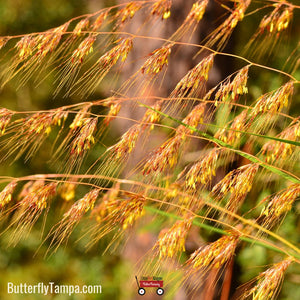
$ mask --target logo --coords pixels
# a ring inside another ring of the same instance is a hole
[[[141,280],[138,280],[137,276],[135,276],[138,288],[138,294],[140,295],[144,295],[146,292],[145,288],[156,288],[156,293],[160,296],[164,294],[163,284],[163,280],[162,277],[154,277],[156,276],[150,277],[142,277]]]

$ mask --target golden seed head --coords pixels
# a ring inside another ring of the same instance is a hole
[[[203,88],[206,83],[208,79],[208,75],[213,65],[214,58],[215,54],[212,54],[203,59],[192,69],[182,78],[176,86],[171,95],[171,96],[176,97],[185,97],[185,96],[194,94],[197,90]]]
[[[153,109],[157,110],[155,111],[154,110],[150,109],[147,109],[142,119],[142,123],[144,123],[143,128],[147,127],[150,124],[152,124],[150,128],[151,129],[153,129],[153,124],[158,123],[160,120],[161,115],[157,112],[155,112],[157,111],[161,111],[162,106],[162,102],[161,101],[157,101],[152,107]]]
[[[119,191],[118,186],[117,189],[112,190],[104,200],[96,209],[96,220],[100,223],[104,222],[104,221],[112,226],[120,226],[124,230],[133,225],[139,218],[143,216],[145,212],[144,207],[146,200],[142,195],[124,192],[124,198],[117,198]]]
[[[193,218],[191,217],[185,217],[184,220],[180,220],[175,223],[170,229],[164,229],[160,232],[158,240],[153,248],[158,248],[159,255],[159,259],[170,257],[171,258],[177,254],[185,251],[185,243],[186,237],[191,226]]]
[[[0,135],[4,134],[7,127],[13,115],[13,112],[5,108],[1,108],[0,111]]]
[[[199,105],[195,106],[192,110],[186,117],[182,122],[191,127],[196,128],[197,128],[199,124],[203,123],[204,114],[205,114],[206,103],[200,103]],[[189,129],[189,128],[183,125],[180,125],[177,129],[177,134],[185,134],[185,135],[189,134],[193,132],[193,129]]]
[[[279,222],[280,218],[281,217],[291,210],[293,204],[297,198],[300,194],[300,184],[293,184],[287,188],[277,193],[272,197],[269,196],[262,200],[262,202],[268,201],[268,204],[262,209],[261,216],[264,216],[263,223],[267,226],[272,227],[275,222]]]
[[[229,210],[235,212],[240,207],[246,196],[249,191],[251,190],[254,178],[258,170],[259,166],[258,164],[249,164],[241,167],[232,171],[225,176],[219,183],[214,186],[212,192],[216,197],[216,199],[222,199],[226,196],[230,194],[230,197],[227,202],[225,208]]]
[[[107,126],[111,121],[115,119],[115,118],[118,114],[121,108],[121,105],[118,101],[118,103],[110,101],[104,105],[109,105],[110,109],[103,121],[103,123]]]
[[[17,182],[15,181],[13,181],[7,185],[0,193],[0,209],[1,209],[12,200],[12,195],[14,191],[16,186],[17,186]]]
[[[142,6],[140,3],[136,2],[131,2],[127,4],[125,8],[123,8],[116,13],[116,18],[119,19],[120,19],[120,23],[124,23],[127,20],[133,18],[136,12],[142,8]]]
[[[172,43],[157,49],[150,54],[149,57],[141,68],[141,72],[144,73],[151,75],[155,75],[162,71],[163,67],[168,65],[168,58],[171,52],[171,48],[173,45]]]
[[[224,28],[222,29],[231,29],[235,28],[238,22],[243,20],[246,9],[247,9],[251,2],[251,0],[241,0],[237,2],[237,3],[234,10],[230,16],[224,23],[222,27]]]
[[[234,118],[230,127],[228,128],[222,128],[218,130],[214,136],[216,138],[222,140],[222,141],[231,145],[238,143],[241,137],[242,133],[243,132],[239,132],[242,131],[246,128],[247,124],[247,110],[243,110],[238,116]]]
[[[58,45],[63,35],[67,30],[69,25],[69,22],[66,23],[43,34],[38,36],[35,40],[37,44],[37,50],[36,54],[37,56],[41,56],[43,57],[52,52]]]
[[[95,202],[96,201],[100,191],[101,190],[96,188],[87,193],[85,196],[73,204],[71,208],[63,215],[64,219],[69,218],[75,221],[79,221],[86,212],[93,209]]]
[[[157,172],[161,173],[162,172],[166,169],[172,168],[177,163],[179,152],[180,147],[182,144],[184,140],[182,134],[177,134],[179,135],[176,135],[172,138],[168,140],[161,146],[160,146],[146,162],[143,169],[143,174],[148,174],[151,172]]]
[[[36,45],[35,40],[35,39],[30,36],[24,36],[24,37],[20,39],[21,40],[17,42],[15,46],[18,49],[19,53],[18,52],[19,57],[23,60],[26,59],[30,56],[31,56],[33,52]]]
[[[38,135],[48,135],[51,131],[51,126],[53,123],[53,118],[54,112],[49,112],[51,113],[37,113],[27,119],[24,123],[24,125],[22,129],[25,135],[31,136]]]
[[[257,285],[252,288],[245,293],[242,298],[243,299],[247,298],[251,296],[254,300],[268,300],[275,299],[278,293],[281,284],[283,279],[284,274],[286,270],[293,261],[295,259],[289,257],[283,261],[276,264],[272,267],[266,271],[257,276]]]
[[[56,125],[60,126],[62,121],[65,121],[66,120],[68,116],[68,112],[66,110],[65,112],[63,108],[59,108],[55,110],[52,118],[52,125]]]
[[[145,202],[145,198],[141,197],[131,197],[131,199],[126,203],[127,202],[122,202],[121,209],[124,213],[122,215],[120,221],[121,226],[122,224],[122,229],[127,229],[127,228],[132,226],[137,220],[145,214],[144,208]]]
[[[276,3],[278,4],[274,4],[275,8],[271,13],[263,18],[259,26],[260,33],[266,31],[270,33],[277,33],[282,31],[286,29],[288,26],[292,18],[293,14],[293,6],[288,6],[284,4],[286,3]]]
[[[103,23],[106,19],[108,15],[109,11],[104,11],[106,12],[103,12],[97,17],[92,26],[92,29],[95,31],[99,29],[102,25]]]
[[[217,162],[220,152],[221,151],[217,148],[213,148],[212,150],[208,152],[208,154],[204,156],[190,168],[185,177],[185,183],[187,187],[191,188],[196,189],[196,185],[198,182],[204,185],[208,184],[212,179],[212,177],[216,175],[216,170]]]
[[[21,191],[18,196],[18,200],[22,200],[26,195],[30,193],[34,193],[36,190],[45,185],[44,180],[40,179],[42,180],[30,181],[28,182],[23,186]]]
[[[170,17],[171,13],[170,10],[172,3],[172,1],[170,0],[157,0],[157,1],[153,3],[151,13],[153,15],[161,16],[163,18],[161,19],[166,19]]]
[[[210,39],[208,43],[209,46],[211,47],[216,44],[217,44],[217,48],[220,49],[224,47],[226,40],[231,36],[232,32],[239,22],[244,18],[244,14],[246,10],[250,4],[251,0],[238,0],[240,1],[235,1],[234,6],[228,18],[210,35]]]
[[[213,269],[219,269],[227,262],[233,257],[235,250],[239,240],[239,235],[233,232],[229,235],[225,235],[216,241],[206,246],[200,248],[193,253],[186,263],[189,265],[191,265],[194,270],[199,270],[204,269],[202,270]]]
[[[90,149],[92,144],[96,143],[95,142],[93,134],[96,128],[97,122],[97,118],[85,118],[81,119],[81,125],[79,129],[77,130],[76,135],[72,141],[71,146],[71,155],[82,155],[84,154],[86,150]]]
[[[120,39],[115,42],[119,44],[117,45],[103,55],[98,59],[98,62],[100,66],[106,68],[110,68],[117,63],[118,60],[121,56],[121,60],[123,63],[126,59],[133,45],[132,40],[132,38],[128,38],[126,39]]]
[[[73,31],[73,35],[78,36],[80,36],[82,31],[83,30],[87,28],[88,28],[89,24],[89,19],[85,18],[85,19],[79,21],[76,25]]]
[[[216,105],[218,104],[217,100],[219,100],[223,102],[226,101],[230,93],[231,99],[231,100],[235,101],[237,100],[239,95],[245,94],[248,92],[247,83],[249,66],[246,66],[239,71],[232,81],[231,82],[229,78],[223,83],[222,83],[215,96],[216,101]]]
[[[141,129],[140,124],[135,124],[137,125],[132,126],[128,131],[123,134],[120,141],[109,149],[113,149],[116,155],[116,159],[128,157],[126,156],[131,153],[135,147],[137,139],[138,139]]]
[[[87,114],[90,107],[90,105],[85,105],[76,115],[73,121],[70,125],[71,130],[74,131],[78,130],[83,124],[83,119],[84,121],[85,117]]]
[[[289,98],[293,93],[294,83],[290,81],[275,91],[275,92],[262,95],[257,101],[254,107],[250,113],[250,115],[253,119],[257,116],[261,114],[267,113],[271,114],[276,113],[281,111],[283,107],[287,107]]]
[[[95,37],[88,37],[82,41],[77,49],[75,50],[74,51],[72,55],[72,63],[82,63],[83,61],[83,57],[93,52],[93,45],[96,39]]]
[[[185,22],[192,21],[190,20],[195,21],[198,23],[202,18],[205,12],[208,2],[208,0],[199,0],[193,4],[192,8],[187,17]]]
[[[50,197],[55,195],[56,191],[57,183],[51,183],[44,185],[43,181],[38,181],[30,186],[29,187],[29,191],[24,196],[20,203],[21,206],[28,207],[35,210],[42,210],[46,208],[47,206],[47,201]]]
[[[273,163],[276,161],[283,161],[288,157],[294,152],[295,146],[291,144],[286,143],[277,141],[270,141],[266,143],[265,143],[262,148],[262,154],[266,155],[266,161],[269,163]],[[287,128],[278,135],[278,138],[284,139],[292,141],[296,141],[300,136],[300,121],[296,119],[296,120],[291,123]]]

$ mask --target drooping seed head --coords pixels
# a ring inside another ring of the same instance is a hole
[[[280,221],[280,218],[290,211],[294,202],[300,194],[300,184],[294,184],[283,190],[277,193],[272,197],[269,196],[262,200],[262,202],[269,201],[262,211],[260,215],[264,217],[263,222],[264,226],[272,227],[275,223]]]
[[[294,85],[292,81],[290,81],[272,93],[268,93],[261,96],[257,101],[254,107],[250,113],[250,117],[253,119],[257,116],[265,113],[272,114],[276,113],[281,111],[283,107],[287,107],[289,98],[293,93],[293,89]]]
[[[285,7],[285,8],[281,14],[279,16],[277,20],[277,22],[275,26],[276,30],[279,32],[283,30],[287,29],[288,26],[293,16],[293,6],[290,5],[290,6]]]
[[[267,156],[266,157],[266,161],[269,163],[273,163],[278,160],[283,161],[292,154],[295,148],[295,146],[291,144],[286,143],[277,141],[270,141],[266,143],[265,143],[262,148],[262,154]],[[300,122],[299,120],[295,120],[287,128],[278,135],[278,138],[284,139],[292,141],[296,141],[300,136]]]
[[[73,204],[71,208],[64,214],[63,218],[66,219],[74,220],[75,221],[79,221],[85,213],[93,208],[99,194],[100,190],[96,188],[87,193],[85,196]]]
[[[134,149],[141,130],[141,128],[139,124],[135,124],[137,125],[132,126],[128,131],[123,134],[120,141],[109,149],[113,150],[116,156],[116,159],[123,158],[127,157],[133,150]]]
[[[14,225],[15,229],[10,237],[10,244],[14,245],[22,238],[26,237],[42,213],[46,210],[49,205],[49,201],[51,197],[55,195],[57,183],[53,182],[45,185],[43,180],[38,180],[34,182],[29,182],[24,186],[20,195],[19,196],[21,199],[14,208],[16,211],[14,215]]]
[[[176,97],[183,97],[188,95],[192,95],[199,89],[203,88],[206,83],[208,79],[208,75],[213,65],[214,58],[215,54],[211,54],[203,59],[192,69],[182,78],[176,86],[171,95],[171,96]]]
[[[121,108],[121,106],[120,102],[107,101],[104,105],[110,107],[109,111],[106,115],[106,116],[103,121],[103,123],[107,126],[111,121],[115,119],[115,118],[118,114]]]
[[[266,271],[262,272],[257,278],[257,285],[248,291],[243,294],[242,299],[246,299],[246,298],[250,297],[255,300],[271,300],[276,298],[278,294],[283,278],[285,272],[290,265],[294,259],[290,257],[276,264],[272,267]]]
[[[93,134],[96,128],[97,122],[97,118],[85,118],[81,120],[82,124],[81,126],[76,133],[76,135],[72,141],[71,146],[71,155],[83,155],[86,151],[87,150],[91,148],[91,145],[95,143],[95,142]]]
[[[71,207],[63,216],[62,220],[52,228],[50,232],[47,237],[52,237],[49,248],[48,247],[47,254],[53,248],[55,252],[61,244],[69,239],[73,229],[80,221],[86,212],[93,209],[94,204],[97,199],[100,189],[96,188],[89,192],[82,198],[74,203]]]
[[[41,180],[30,181],[25,184],[22,188],[18,196],[18,200],[21,200],[26,196],[31,193],[35,193],[36,191],[37,190],[44,186],[45,184],[44,180],[40,179]]]
[[[222,83],[215,96],[216,102],[215,104],[217,105],[217,100],[219,100],[223,102],[228,98],[229,94],[231,94],[231,100],[236,101],[239,95],[246,94],[248,91],[247,85],[248,73],[249,66],[246,66],[239,71],[232,81],[229,79],[223,83]]]
[[[163,229],[159,235],[158,240],[153,248],[155,249],[158,248],[159,255],[159,259],[170,257],[171,258],[180,253],[185,251],[185,243],[187,235],[192,224],[193,217],[188,217],[183,220],[176,221],[176,223],[169,229]]]
[[[212,192],[219,200],[230,194],[230,196],[227,202],[225,207],[230,211],[235,212],[240,207],[246,196],[249,191],[251,190],[254,178],[258,170],[259,166],[258,164],[249,164],[241,167],[232,171],[225,176],[218,184],[214,186]]]
[[[0,209],[1,209],[12,200],[12,195],[17,185],[17,182],[15,181],[11,181],[0,193]]]
[[[197,182],[198,183],[202,183],[200,184],[207,185],[212,179],[212,177],[216,175],[215,171],[216,171],[217,162],[220,152],[221,151],[217,148],[213,148],[208,154],[204,156],[190,168],[185,177],[185,183],[188,188],[191,188],[196,189]]]
[[[15,46],[18,50],[18,56],[23,60],[27,59],[28,57],[32,55],[34,50],[36,46],[36,43],[34,38],[28,35],[29,36],[25,36],[18,41]]]
[[[188,115],[184,118],[182,122],[190,127],[197,128],[199,124],[203,123],[203,119],[205,114],[206,104],[207,103],[201,103],[197,105],[196,105]],[[177,134],[185,134],[185,135],[189,134],[193,132],[193,129],[188,128],[187,126],[181,125],[177,128]]]
[[[88,28],[89,24],[89,19],[87,18],[80,20],[76,25],[73,31],[73,35],[78,36],[80,36],[82,31],[83,30]]]
[[[63,109],[65,108],[59,108],[57,109],[56,109],[53,115],[52,121],[52,125],[56,125],[60,126],[62,122],[66,120],[68,116],[68,112]]]
[[[240,1],[235,1],[234,7],[229,16],[218,28],[214,30],[210,37],[209,41],[207,43],[208,46],[211,47],[217,44],[217,49],[222,49],[224,46],[226,42],[239,22],[243,20],[245,11],[247,9],[251,2],[251,0],[238,0]]]
[[[164,171],[166,169],[172,168],[177,163],[179,152],[180,147],[185,139],[183,135],[181,134],[177,134],[179,135],[176,135],[172,138],[168,140],[154,152],[146,162],[143,169],[143,174],[148,174],[152,172],[155,172],[160,173]]]
[[[126,59],[129,53],[132,48],[133,43],[132,42],[132,38],[128,38],[126,39],[120,39],[115,42],[119,44],[117,45],[103,55],[98,59],[98,63],[101,67],[109,69],[116,64],[119,58],[120,58],[123,63]]]
[[[216,138],[222,140],[222,141],[231,145],[234,145],[239,142],[242,134],[242,132],[247,126],[247,110],[243,110],[237,117],[235,117],[230,127],[228,128],[222,128],[217,131],[214,136]]]
[[[193,4],[192,8],[187,17],[185,21],[186,22],[194,21],[198,22],[202,19],[206,9],[208,2],[208,0],[199,0]]]
[[[235,250],[239,240],[239,235],[233,232],[229,235],[225,235],[216,241],[206,246],[200,248],[193,253],[186,263],[186,264],[191,266],[192,268],[191,272],[202,270],[206,271],[212,269],[219,269],[227,262],[233,257]]]
[[[116,197],[118,191],[114,191],[112,195],[111,193],[108,198],[96,208],[96,219],[100,225],[103,222],[107,223],[110,228],[112,229],[117,226],[122,228],[124,230],[132,226],[139,219],[145,214],[144,207],[146,200],[142,195],[125,192],[124,194],[124,198]]]
[[[143,127],[144,128],[150,125],[150,126],[151,131],[154,127],[154,124],[159,122],[161,115],[158,113],[161,111],[162,105],[162,101],[158,101],[151,107],[155,110],[149,109],[147,109],[142,119]]]
[[[85,105],[76,115],[73,121],[70,125],[71,130],[74,131],[78,130],[83,125],[84,121],[85,118],[90,108],[90,105]]]
[[[286,29],[288,26],[292,18],[293,14],[293,6],[288,5],[288,6],[283,3],[276,3],[278,4],[274,4],[275,8],[271,13],[263,18],[260,23],[259,28],[260,33],[267,31],[267,32],[272,33],[276,32],[277,33],[282,31]]]
[[[130,198],[127,203],[123,201],[121,205],[121,211],[124,211],[123,212],[120,217],[120,223],[122,227],[123,230],[127,229],[127,228],[132,226],[135,222],[145,214],[144,207],[146,200],[142,197],[135,196]]]
[[[24,134],[29,136],[34,135],[48,135],[51,131],[51,126],[53,123],[53,112],[49,113],[37,113],[27,119],[24,123],[22,130]]]
[[[77,49],[73,52],[71,60],[72,60],[72,63],[82,63],[84,57],[93,52],[93,45],[96,39],[96,38],[91,36],[89,37],[88,37],[81,42]]]
[[[13,112],[5,108],[1,108],[0,111],[0,135],[4,134],[7,127],[13,115]]]
[[[99,29],[102,25],[103,23],[106,19],[108,15],[109,11],[107,9],[107,11],[100,13],[98,17],[96,19],[92,25],[92,30],[95,31]]]
[[[130,2],[123,8],[118,11],[115,16],[117,18],[115,19],[120,19],[120,21],[118,23],[119,26],[119,23],[123,23],[127,20],[133,18],[137,11],[139,11],[142,7],[142,5],[140,3],[136,2]]]
[[[69,25],[69,22],[66,23],[45,33],[41,35],[37,36],[36,40],[37,44],[37,50],[36,55],[44,57],[45,56],[49,53],[51,53],[58,45],[64,33],[66,32]]]
[[[153,15],[161,16],[162,19],[166,19],[170,17],[171,14],[170,10],[172,3],[172,1],[170,0],[157,0],[157,1],[153,3],[151,13]]]
[[[150,54],[149,57],[141,68],[141,72],[144,73],[151,75],[155,75],[162,71],[163,67],[168,65],[168,58],[171,53],[171,48],[173,45],[172,43],[157,49]]]
[[[57,183],[51,183],[44,185],[42,181],[35,185],[32,185],[31,189],[24,197],[20,202],[20,206],[41,211],[46,208],[48,203],[47,202],[50,197],[55,195],[56,191]]]

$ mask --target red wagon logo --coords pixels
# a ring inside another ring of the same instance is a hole
[[[137,276],[135,276],[138,288],[138,294],[140,295],[144,295],[146,292],[145,288],[157,288],[156,293],[161,296],[162,295],[164,294],[163,283],[163,281],[161,277],[142,277],[142,279],[140,280],[138,280]]]

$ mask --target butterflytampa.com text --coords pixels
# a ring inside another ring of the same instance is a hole
[[[8,282],[7,287],[7,294],[41,294],[45,295],[52,294],[66,294],[70,296],[73,294],[98,294],[102,293],[102,285],[60,285],[53,283],[55,282],[50,282],[46,284],[42,282],[35,284],[29,284],[25,283],[15,284],[11,282]]]

